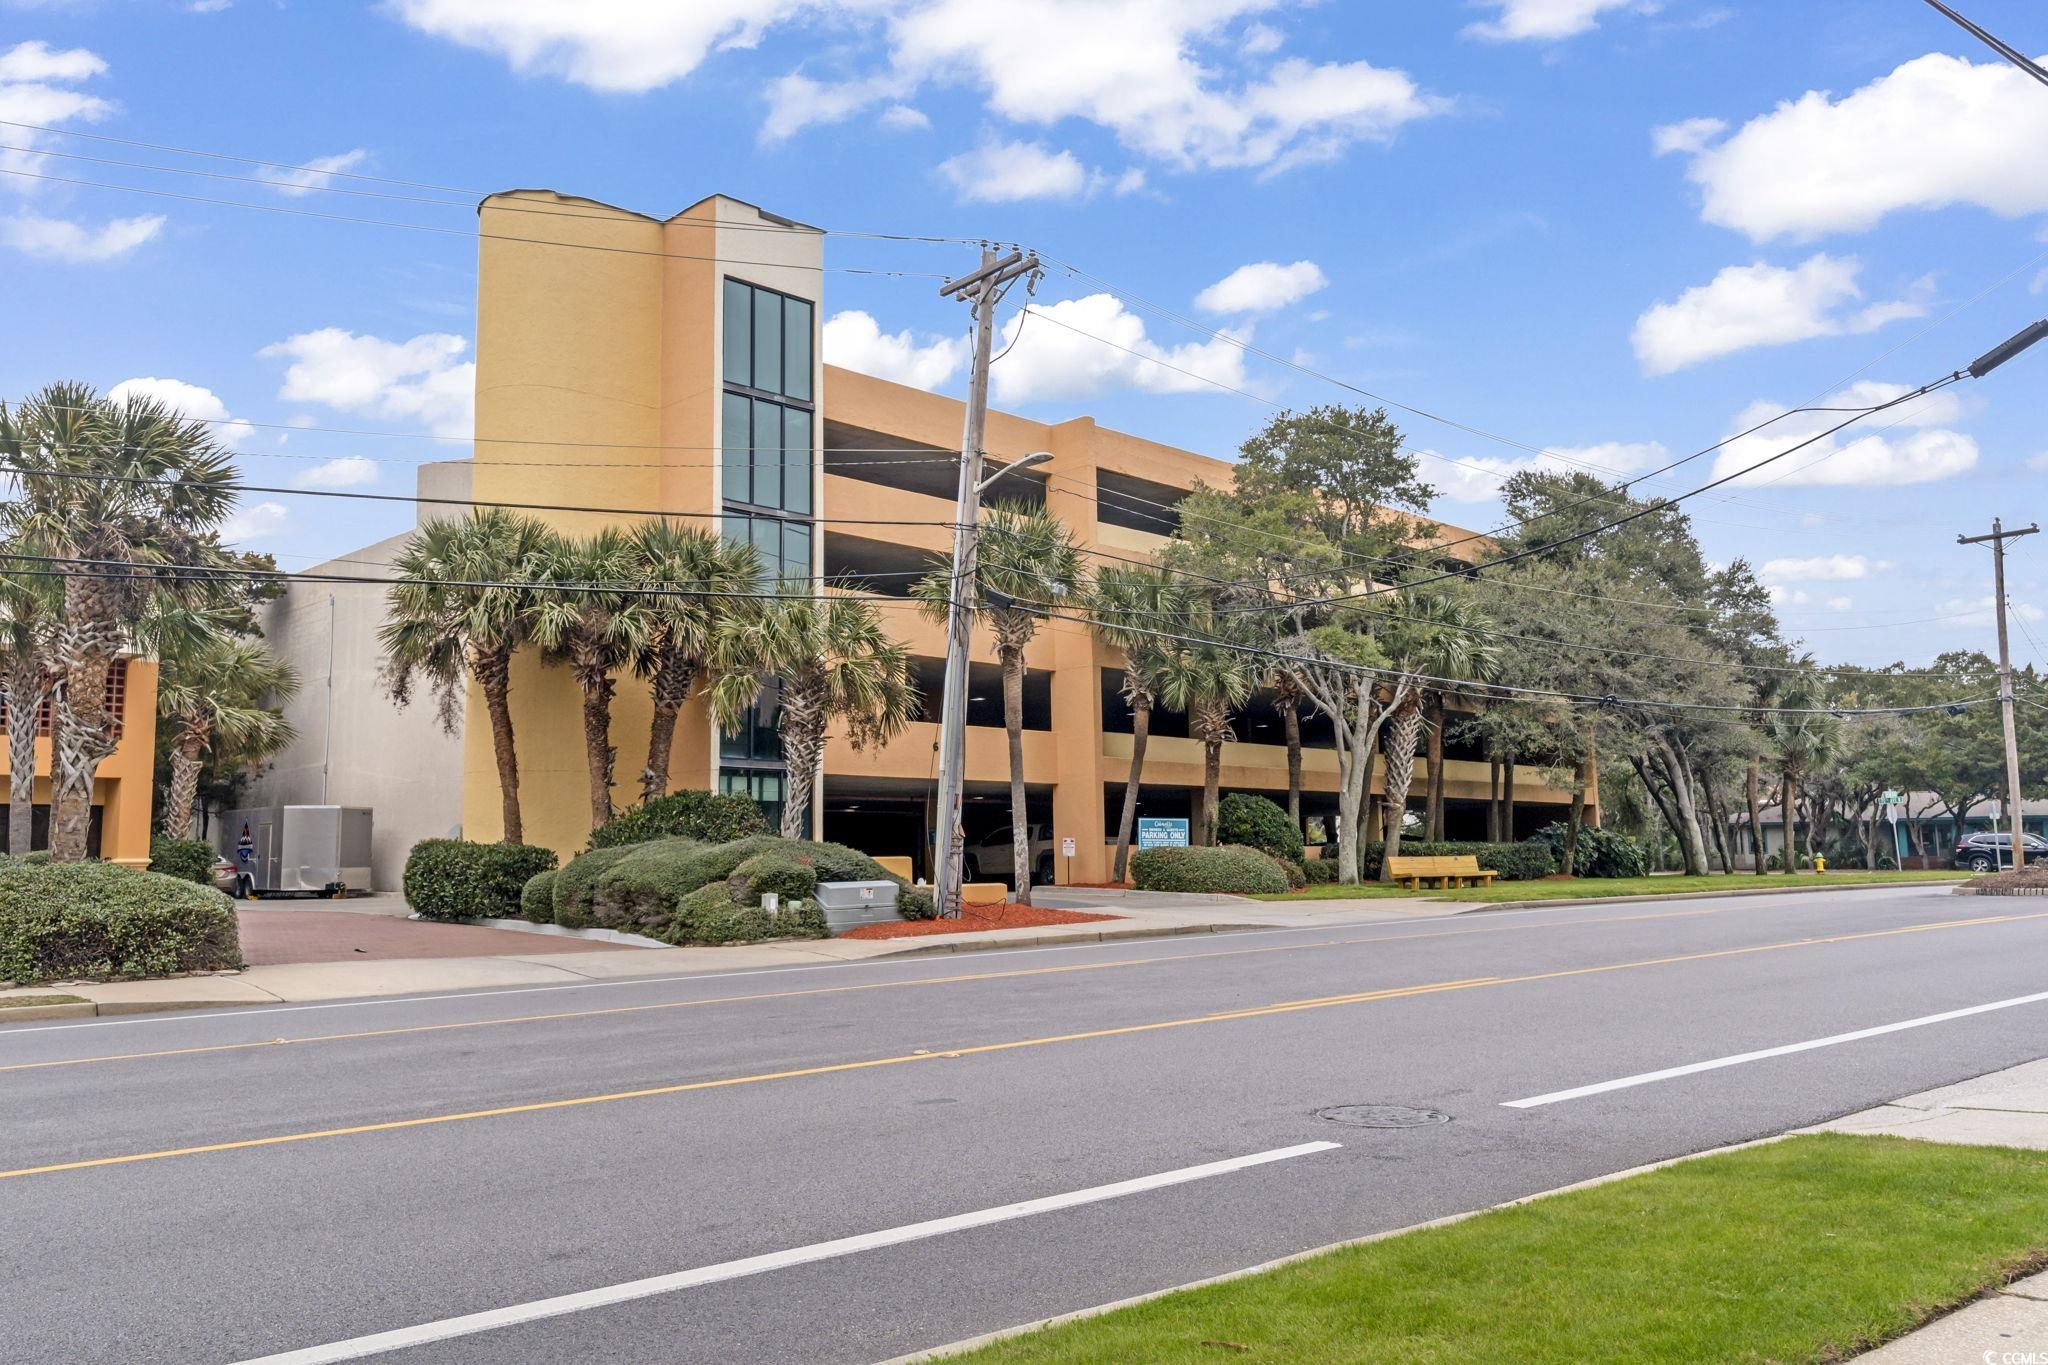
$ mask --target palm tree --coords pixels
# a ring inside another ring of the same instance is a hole
[[[651,599],[640,592],[619,590],[636,584],[641,562],[635,540],[623,530],[608,527],[585,539],[554,538],[539,558],[535,575],[544,586],[538,594],[532,626],[533,639],[554,658],[568,665],[580,690],[592,829],[607,823],[613,815],[612,791],[617,750],[610,736],[615,671],[634,661],[647,646],[652,628],[645,607]]]
[[[518,771],[509,698],[512,657],[530,638],[540,595],[529,581],[550,550],[555,534],[537,520],[498,508],[480,508],[461,518],[430,522],[419,530],[392,562],[398,578],[387,593],[387,618],[378,635],[384,653],[383,682],[400,706],[408,703],[416,680],[424,679],[435,691],[443,725],[452,732],[459,721],[467,682],[474,678],[486,701],[501,791],[503,840],[523,843]]]
[[[48,662],[58,607],[53,580],[19,573],[0,573],[0,670],[0,682],[4,682],[9,748],[9,849],[17,855],[29,852],[32,846],[37,737],[42,707],[50,698],[54,682]]]
[[[1493,675],[1497,650],[1479,632],[1479,616],[1462,599],[1417,595],[1404,600],[1399,630],[1381,638],[1380,646],[1394,664],[1388,670],[1394,699],[1381,738],[1387,762],[1385,782],[1386,826],[1379,878],[1385,882],[1391,879],[1390,859],[1398,856],[1423,718],[1423,697],[1429,679],[1481,681]]]
[[[1132,714],[1132,753],[1117,834],[1112,880],[1122,882],[1125,878],[1149,735],[1151,713],[1157,701],[1158,686],[1169,661],[1172,645],[1161,632],[1172,632],[1183,612],[1186,594],[1185,582],[1166,568],[1138,565],[1105,567],[1096,577],[1091,604],[1097,635],[1123,655],[1122,695]]]
[[[162,833],[186,838],[191,828],[196,797],[205,760],[218,744],[249,757],[275,752],[291,741],[294,731],[276,707],[298,689],[296,672],[259,642],[210,632],[177,648],[162,651],[158,690],[158,716],[177,733],[171,750],[169,791],[158,821]]]
[[[1030,832],[1024,780],[1022,695],[1026,648],[1052,604],[1078,599],[1084,581],[1081,558],[1068,527],[1046,509],[1017,504],[997,504],[990,508],[980,523],[976,570],[971,581],[972,607],[990,624],[1002,670],[1004,711],[1008,742],[1015,900],[1030,904]],[[913,590],[933,619],[946,620],[954,590],[950,569],[928,574]]]
[[[1186,621],[1178,632],[1205,641],[1178,643],[1166,661],[1159,687],[1159,702],[1188,716],[1189,735],[1204,745],[1203,819],[1198,841],[1203,846],[1215,845],[1220,801],[1220,765],[1222,746],[1236,737],[1230,723],[1232,713],[1250,697],[1262,666],[1255,656],[1216,641],[1218,623],[1207,596],[1190,592]]]
[[[62,620],[49,661],[56,683],[52,753],[50,850],[54,860],[75,861],[85,858],[95,770],[119,743],[120,718],[107,710],[109,672],[154,596],[168,590],[195,591],[195,584],[170,566],[211,561],[217,554],[213,533],[234,507],[233,472],[226,453],[205,427],[140,394],[115,404],[84,384],[58,382],[10,411],[0,403],[0,458],[17,470],[18,494],[0,515],[26,551],[53,557],[62,592]]]
[[[719,675],[710,695],[714,720],[728,732],[743,723],[765,685],[780,683],[780,734],[789,779],[779,831],[785,839],[808,838],[810,801],[822,764],[828,731],[835,722],[842,725],[854,750],[886,743],[916,716],[919,702],[910,681],[908,648],[890,639],[872,605],[858,600],[815,595],[775,597],[721,618],[713,632],[709,661]]]
[[[753,547],[711,532],[661,519],[642,523],[631,532],[637,560],[637,575],[647,587],[671,590],[643,601],[644,639],[634,661],[635,670],[650,683],[653,706],[646,765],[641,776],[642,801],[651,801],[669,791],[671,758],[678,717],[706,663],[714,629],[736,599],[717,594],[755,592],[761,577],[761,559]]]
[[[1800,871],[1797,838],[1798,803],[1802,779],[1830,759],[1838,739],[1839,721],[1831,716],[1814,712],[1826,703],[1818,674],[1803,672],[1788,675],[1779,695],[1776,708],[1766,713],[1765,732],[1777,750],[1782,778],[1781,807],[1785,837],[1785,871]],[[1810,669],[1811,657],[1800,657],[1794,664]]]

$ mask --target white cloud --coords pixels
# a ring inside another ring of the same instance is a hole
[[[1854,426],[1839,435],[1819,436],[1848,414],[1837,412],[1799,413],[1729,442],[1715,458],[1714,477],[1722,478],[1815,437],[1819,440],[1735,480],[1739,485],[1780,484],[1791,486],[1901,486],[1935,482],[1967,472],[1977,464],[1980,449],[1973,438],[1948,427],[1962,417],[1961,405],[1950,393],[1941,393],[1893,408],[1873,420],[1889,424],[1862,436]],[[1826,397],[1819,407],[1859,407],[1889,401],[1910,391],[1904,386],[1865,381]],[[1742,432],[1785,410],[1782,404],[1762,400],[1744,409],[1730,426]]]
[[[1552,447],[1542,454],[1524,459],[1486,456],[1454,457],[1432,450],[1418,450],[1423,478],[1437,490],[1440,499],[1464,503],[1497,502],[1502,484],[1509,478],[1531,470],[1552,473],[1590,473],[1608,480],[1665,464],[1669,452],[1660,442],[1645,442],[1609,442],[1577,447]]]
[[[0,218],[0,242],[37,258],[75,264],[100,263],[118,259],[157,236],[167,220],[160,214],[113,219],[96,228],[67,220],[31,214],[18,214]]]
[[[2048,99],[2026,73],[1998,59],[1982,64],[1938,53],[1911,60],[1839,100],[1814,90],[1748,122],[1722,143],[1692,147],[1687,176],[1702,189],[1702,218],[1761,241],[1782,237],[1809,239],[1828,232],[1866,230],[1894,211],[1969,203],[2009,217],[2048,210],[2048,177],[2040,173],[2041,148],[2048,143]]]
[[[392,0],[391,9],[404,21],[425,32],[504,57],[518,72],[556,75],[602,91],[643,93],[689,75],[714,47],[751,47],[767,28],[809,7],[800,0],[590,0],[576,5],[553,0]]]
[[[1652,129],[1652,143],[1654,152],[1659,156],[1675,153],[1697,153],[1726,132],[1728,126],[1724,120],[1710,117],[1696,117]]]
[[[217,440],[230,447],[239,446],[254,435],[254,428],[248,422],[232,418],[224,401],[208,388],[176,379],[150,376],[126,379],[108,390],[107,397],[119,403],[133,393],[152,398],[185,417],[206,423]]]
[[[1284,35],[1278,30],[1262,22],[1253,22],[1244,29],[1239,38],[1239,51],[1248,56],[1266,55],[1278,50],[1285,43]]]
[[[109,101],[70,87],[106,73],[107,65],[98,55],[84,48],[58,50],[41,41],[26,41],[0,51],[0,119],[9,123],[53,126],[71,122],[92,122],[106,117],[115,108]],[[0,151],[0,169],[36,173],[49,159],[35,151],[48,137],[30,128],[12,127],[5,129],[7,143],[26,150]],[[19,193],[31,193],[42,187],[38,182],[15,174],[3,177],[9,189]]]
[[[474,428],[474,363],[460,359],[469,347],[465,337],[429,332],[400,343],[333,327],[293,336],[263,349],[259,355],[290,360],[279,396],[290,402],[313,402],[343,411],[419,421],[435,435],[469,438]]]
[[[1485,4],[1499,12],[1495,19],[1469,24],[1464,30],[1465,35],[1494,41],[1553,40],[1572,36],[1595,28],[1601,13],[1619,9],[1655,10],[1656,6],[1636,0],[1481,0]]]
[[[1766,561],[1757,572],[1761,578],[1778,582],[1811,581],[1849,581],[1860,580],[1893,567],[1890,561],[1874,560],[1859,554],[1834,554],[1801,558],[1779,558]]]
[[[1098,179],[1070,151],[1049,149],[1042,143],[985,138],[974,150],[956,155],[940,163],[938,170],[965,200],[977,202],[1013,202],[1040,198],[1071,199],[1087,193]]]
[[[197,14],[208,14],[222,12],[232,7],[233,0],[190,0],[186,6],[187,12]]]
[[[1329,281],[1318,265],[1311,260],[1300,260],[1287,265],[1266,261],[1244,265],[1200,292],[1195,299],[1196,306],[1211,313],[1241,313],[1270,311],[1285,307],[1326,287]]]
[[[304,471],[293,480],[299,487],[334,489],[354,487],[376,482],[380,472],[374,460],[360,456],[346,456],[332,459]]]
[[[1943,624],[1950,629],[1963,627],[1980,628],[1992,626],[1994,620],[1995,596],[1989,592],[1977,598],[1951,598],[1941,603],[1940,614],[1948,618]],[[2040,622],[2044,615],[2042,609],[2030,603],[2008,601],[2008,609],[2011,616],[2030,624]]]
[[[871,315],[861,310],[846,310],[833,315],[822,326],[824,358],[827,363],[925,390],[935,389],[947,382],[966,362],[970,345],[965,338],[934,338],[920,345],[909,330],[886,335]]]
[[[1046,305],[1033,303],[1003,327],[1003,345],[1012,348],[990,371],[996,399],[1010,403],[1078,399],[1121,388],[1156,394],[1212,391],[1215,384],[1245,388],[1244,352],[1225,338],[1165,347],[1147,337],[1145,323],[1111,294],[1103,293]],[[1242,341],[1250,338],[1248,329],[1225,333]]]
[[[223,541],[232,546],[237,546],[274,537],[284,532],[290,520],[288,509],[278,502],[266,500],[240,509],[221,527],[220,533]]]
[[[368,150],[359,148],[342,153],[307,160],[301,168],[289,170],[267,169],[259,172],[260,177],[277,185],[280,193],[292,196],[301,196],[330,185],[338,172],[350,171],[369,157]]]
[[[1792,269],[1761,263],[1723,268],[1709,284],[1688,288],[1674,301],[1656,304],[1639,316],[1632,334],[1633,347],[1644,373],[1658,375],[1756,346],[1780,345],[1820,336],[1867,332],[1897,319],[1924,315],[1932,280],[1918,281],[1906,298],[1884,301],[1852,312],[1846,307],[1863,297],[1856,280],[1862,264],[1854,257],[1833,257],[1820,252]]]
[[[931,119],[920,110],[907,104],[894,104],[885,109],[878,120],[883,126],[898,131],[916,131],[931,128]]]
[[[770,86],[767,136],[786,137],[811,124],[841,120],[872,104],[901,102],[929,83],[979,86],[992,114],[1017,124],[1047,126],[1075,117],[1108,129],[1131,150],[1185,169],[1252,166],[1274,169],[1332,157],[1360,141],[1385,141],[1407,123],[1444,111],[1447,102],[1424,93],[1405,72],[1357,61],[1266,60],[1278,45],[1256,26],[1233,38],[1236,22],[1273,9],[1277,0],[1105,3],[1094,0],[1010,0],[996,25],[984,0],[614,0],[565,5],[557,0],[390,0],[395,14],[420,30],[501,56],[520,71],[552,74],[604,91],[644,92],[688,76],[717,48],[752,47],[771,27],[804,20],[843,34],[879,31],[883,51],[873,70],[834,84],[799,74]],[[1019,32],[1048,35],[1059,51],[1036,57],[1019,53]]]
[[[2048,450],[2043,450],[2027,458],[2025,462],[2026,467],[2037,472],[2048,472]]]

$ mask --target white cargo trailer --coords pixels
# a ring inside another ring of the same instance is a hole
[[[241,895],[288,894],[345,895],[349,889],[368,890],[371,885],[371,809],[323,805],[285,805],[228,811],[222,824],[226,845],[223,855],[237,866],[237,890]]]

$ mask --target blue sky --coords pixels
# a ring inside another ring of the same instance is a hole
[[[1258,398],[1234,394],[1038,321],[996,371],[999,402],[1047,419],[1092,412],[1106,423],[1223,456],[1280,405],[1357,400],[1138,306],[1147,299],[1315,369],[1507,439],[1403,417],[1447,522],[1490,525],[1498,479],[1532,459],[1638,471],[1731,434],[1748,416],[1834,394],[1872,402],[1956,368],[2048,310],[2048,94],[1915,0],[1515,0],[1417,5],[1191,0],[1015,0],[996,25],[980,0],[396,1],[368,5],[247,0],[0,0],[0,118],[473,190],[542,185],[664,215],[718,190],[820,226],[1020,239],[1110,283],[1051,276],[1038,297],[1056,319]],[[157,381],[198,415],[269,425],[230,428],[251,481],[409,492],[412,463],[463,453],[475,277],[469,210],[202,179],[41,155],[57,151],[263,177],[252,167],[1,128],[0,169],[455,229],[444,236],[0,174],[0,277],[8,282],[0,391],[17,395],[56,378]],[[1884,662],[1988,643],[1989,557],[1953,537],[2048,512],[2048,346],[1983,381],[1906,408],[1691,507],[1710,557],[1769,565],[1786,621],[1827,661]],[[837,275],[827,280],[828,358],[957,392],[962,314],[924,281]],[[245,542],[299,568],[402,528],[409,511],[269,495],[244,510]],[[959,270],[966,247],[831,239],[828,263],[916,271]],[[1967,0],[1970,15],[2028,52],[2048,52],[2048,17],[2034,0]],[[2024,542],[2011,567],[2022,620],[2048,642],[2048,550]],[[1811,432],[1793,420],[1735,449],[1745,463]],[[1715,468],[1711,455],[1648,487],[1673,492]],[[409,433],[405,440],[342,436],[307,426]]]

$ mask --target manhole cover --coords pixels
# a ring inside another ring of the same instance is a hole
[[[1450,1116],[1437,1111],[1389,1104],[1353,1104],[1326,1108],[1315,1111],[1315,1116],[1331,1122],[1360,1127],[1397,1129],[1440,1125],[1450,1122]]]

